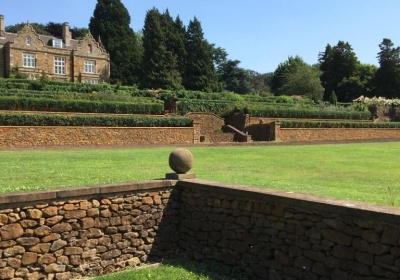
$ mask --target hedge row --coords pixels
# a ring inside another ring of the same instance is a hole
[[[400,122],[330,122],[308,121],[285,121],[280,121],[281,128],[400,128]]]
[[[165,117],[155,118],[143,116],[91,116],[69,115],[32,114],[0,114],[0,125],[3,126],[85,126],[108,127],[190,127],[192,124],[192,120],[185,117]]]
[[[206,100],[191,100],[187,99],[189,100],[179,100],[178,105],[178,112],[181,114],[185,114],[191,112],[202,112],[213,113],[219,115],[220,115],[227,111],[230,107],[234,106],[237,102],[233,101],[228,101]]]
[[[247,112],[252,116],[259,117],[284,118],[293,118],[332,119],[351,119],[364,120],[370,119],[371,115],[370,112],[362,111],[352,111],[346,110],[342,111],[324,110],[315,110],[291,108],[267,107],[269,108],[259,109],[247,108]]]
[[[0,110],[11,110],[34,111],[72,112],[93,113],[133,114],[156,114],[158,115],[163,113],[163,104],[159,102],[155,103],[140,103],[118,102],[95,101],[81,100],[61,100],[41,98],[30,98],[8,97],[0,97]]]

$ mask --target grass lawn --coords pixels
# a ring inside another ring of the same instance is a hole
[[[168,264],[163,264],[158,267],[152,268],[137,269],[127,270],[122,272],[110,274],[98,277],[92,278],[92,280],[155,280],[159,279],[166,280],[180,280],[178,279],[190,280],[244,280],[248,278],[244,275],[236,272],[234,269],[214,264],[206,264],[194,262],[182,261],[178,262],[176,261]]]
[[[323,145],[260,146],[202,147],[189,147],[195,158],[195,164],[192,170],[199,178],[276,189],[368,202],[383,205],[400,205],[400,142],[366,143]],[[0,192],[4,193],[87,185],[161,178],[171,171],[168,165],[168,157],[173,148],[165,147],[156,148],[106,149],[28,150],[0,151],[0,167],[1,173]]]

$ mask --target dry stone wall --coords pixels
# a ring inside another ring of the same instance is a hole
[[[267,190],[192,179],[188,180],[157,180],[16,194],[0,195],[0,279],[56,279],[60,280],[107,273],[122,269],[127,266],[183,255],[199,261],[215,261],[247,272],[251,279],[294,280],[298,279],[323,280],[369,280],[400,279],[400,208],[377,206],[273,190]]]
[[[322,141],[326,140],[330,141],[339,140],[337,141],[348,140],[362,140],[385,139],[400,139],[400,129],[368,128],[288,128],[282,129],[279,124],[275,124],[275,134],[276,140],[281,141]]]
[[[161,257],[165,257],[176,250],[178,237],[175,233],[178,227],[179,209],[172,191],[173,181],[146,181],[141,182],[75,189],[0,196],[1,205],[0,216],[0,279],[69,279],[83,276],[104,274],[121,269],[128,265],[133,266],[148,261],[153,261]]]
[[[136,127],[132,128],[112,127],[35,127],[16,127],[6,126],[0,127],[0,148],[19,147],[36,147],[59,146],[72,146],[115,145],[157,144],[175,144],[196,143],[200,142],[200,136],[198,131],[200,128],[197,124],[192,127],[156,127]]]
[[[398,208],[380,207],[290,193],[268,190],[263,190],[197,180],[178,182],[179,187],[182,191],[181,197],[181,218],[180,231],[181,237],[179,243],[191,257],[197,260],[214,260],[248,272],[252,279],[292,280],[297,279],[317,280],[400,279],[400,212]]]

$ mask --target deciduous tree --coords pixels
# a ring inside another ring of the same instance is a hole
[[[298,56],[294,57],[290,56],[286,61],[279,64],[277,68],[274,72],[270,82],[271,84],[271,90],[274,94],[279,95],[283,95],[287,94],[283,91],[283,86],[286,82],[289,73],[294,73],[298,67],[305,66],[307,65],[302,58]]]
[[[282,84],[281,91],[286,95],[299,95],[304,96],[315,101],[322,100],[324,89],[321,84],[320,77],[320,73],[318,67],[314,66],[306,65],[299,65],[292,70],[286,73],[283,85]]]

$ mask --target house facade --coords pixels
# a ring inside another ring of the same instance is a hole
[[[109,55],[102,44],[94,39],[90,32],[81,40],[76,40],[72,39],[71,33],[67,22],[63,24],[63,37],[59,38],[52,36],[38,34],[30,24],[26,24],[22,30],[17,33],[13,33],[5,32],[4,16],[0,15],[0,77],[9,77],[12,69],[18,68],[19,73],[25,74],[30,78],[37,79],[44,75],[51,79],[70,82],[85,82],[96,83],[109,82],[110,74],[110,59]]]

